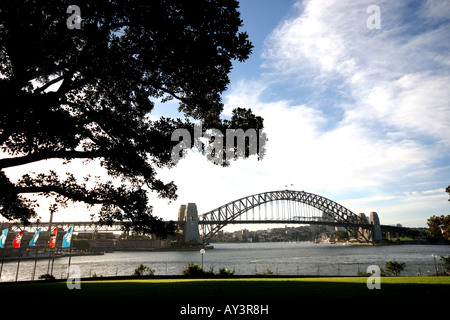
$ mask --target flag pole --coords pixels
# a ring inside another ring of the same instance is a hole
[[[16,235],[13,241],[13,247],[18,248],[19,248],[19,252],[18,263],[17,268],[15,281],[17,282],[21,258],[21,242],[23,237],[24,231],[22,231]]]
[[[67,280],[69,277],[70,267],[71,263],[72,251],[72,238],[74,230],[74,225],[68,230],[66,235],[70,233],[69,248],[69,256],[67,272]],[[65,236],[63,240],[63,242],[62,246],[65,246],[66,236]]]
[[[52,250],[50,250],[48,265],[47,272],[48,276],[50,273],[50,265],[52,254]]]
[[[2,259],[2,263],[0,269],[0,280],[1,278],[3,267],[4,261],[6,248],[5,247],[1,248],[3,249],[2,252],[3,250]]]
[[[6,240],[9,228],[3,229],[3,223],[2,226],[2,233],[0,239],[0,246],[3,250],[2,259],[2,263],[0,269],[0,280],[1,278],[4,262],[5,254],[6,254],[6,250],[5,246],[6,244]]]
[[[15,280],[17,283],[18,279],[19,270],[21,258],[21,246],[19,246],[19,252],[18,263],[16,272],[16,276]]]
[[[58,228],[56,226],[54,230],[52,233],[54,237],[53,243],[52,246],[52,259],[51,270],[50,275],[53,275],[54,259],[55,259],[54,252],[54,251],[56,247],[57,236],[57,232]],[[53,233],[54,231],[54,235]]]
[[[35,257],[35,262],[33,271],[32,276],[32,281],[34,281],[35,273],[37,265],[38,250],[38,246],[36,244]]]
[[[29,246],[31,246],[35,247],[35,262],[33,271],[32,276],[32,281],[34,281],[35,273],[37,265],[38,250],[38,246],[37,244],[39,237],[40,232],[40,228],[38,227],[35,231],[34,235],[29,244]]]
[[[52,256],[52,260],[51,269],[50,275],[53,275],[54,259],[55,259],[54,254],[53,252]],[[54,248],[51,250],[53,251],[56,249]]]
[[[72,243],[70,243],[69,250],[69,256],[68,267],[70,267],[71,263],[72,248]]]
[[[49,261],[48,265],[47,274],[52,275],[53,271],[54,255],[54,248],[55,248],[57,232],[58,228],[56,226],[53,231],[51,231],[49,243],[49,247],[51,248]],[[51,273],[50,270],[50,262],[53,261],[52,264]]]
[[[71,263],[72,247],[72,242],[73,238],[72,240],[74,229],[74,224],[72,227],[72,234],[70,239],[69,250],[69,255],[68,268],[70,268]]]

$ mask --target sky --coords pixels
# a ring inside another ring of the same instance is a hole
[[[443,1],[279,1],[242,0],[240,10],[244,25],[242,30],[248,32],[254,47],[252,56],[245,63],[236,63],[230,75],[231,83],[224,95],[225,115],[230,115],[233,108],[248,107],[264,118],[265,131],[268,136],[267,154],[263,160],[249,159],[233,162],[230,167],[220,169],[194,153],[183,159],[175,169],[162,171],[161,176],[174,180],[179,189],[179,200],[168,208],[164,203],[160,214],[175,217],[179,203],[196,202],[200,214],[236,199],[256,193],[290,188],[315,193],[336,201],[356,213],[377,211],[382,224],[399,224],[412,227],[425,227],[427,218],[433,215],[450,214],[449,196],[444,190],[450,183],[450,141],[447,128],[450,123],[450,3]],[[366,10],[371,4],[379,7],[380,28],[367,28],[373,12]]]
[[[164,182],[174,181],[178,188],[178,200],[170,202],[151,196],[155,215],[176,221],[179,205],[196,202],[199,214],[212,210],[226,203],[252,194],[288,188],[318,194],[339,203],[355,213],[363,212],[367,215],[373,211],[378,213],[381,224],[401,224],[408,227],[426,227],[426,220],[433,215],[450,214],[450,197],[444,190],[450,183],[450,138],[447,131],[450,121],[450,1],[343,1],[241,0],[239,9],[243,23],[242,31],[247,31],[254,46],[253,53],[245,63],[236,62],[230,76],[230,84],[223,96],[225,118],[235,107],[246,107],[264,118],[264,131],[269,139],[265,158],[232,161],[231,166],[224,168],[213,164],[197,152],[191,152],[172,169],[160,169],[158,175]],[[53,221],[85,220],[89,213],[82,205],[72,205],[56,214]],[[157,105],[150,117],[179,116],[175,101]],[[44,221],[47,215],[44,199],[40,214]],[[374,5],[379,9],[379,15],[367,8]],[[51,167],[55,164],[49,161],[41,167]]]

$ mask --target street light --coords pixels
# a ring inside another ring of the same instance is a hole
[[[200,252],[202,256],[202,260],[201,267],[203,270],[203,257],[206,251],[202,248],[200,251]]]

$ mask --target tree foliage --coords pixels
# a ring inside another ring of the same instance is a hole
[[[399,276],[401,272],[405,269],[406,266],[404,262],[400,263],[395,261],[389,261],[385,262],[385,271],[387,275],[398,276]]]
[[[440,256],[440,260],[444,263],[445,270],[448,272],[450,272],[450,255],[446,257],[444,256]]]
[[[155,270],[145,265],[141,264],[137,267],[136,267],[132,276],[154,276]]]
[[[91,205],[101,205],[99,222],[108,224],[114,221],[123,221],[125,226],[139,232],[152,233],[164,237],[175,230],[174,224],[167,224],[154,215],[146,193],[152,189],[160,198],[176,199],[176,185],[172,182],[165,183],[156,177],[156,168],[174,166],[170,152],[175,144],[169,137],[176,128],[192,128],[192,121],[201,122],[205,130],[215,127],[220,129],[244,127],[263,128],[262,119],[246,109],[236,109],[231,120],[225,120],[220,117],[223,107],[220,94],[228,87],[229,75],[234,60],[242,62],[251,54],[252,46],[245,32],[238,32],[242,24],[236,0],[195,0],[191,1],[163,0],[158,1],[120,0],[76,1],[81,11],[81,29],[68,29],[67,24],[70,14],[66,13],[68,2],[60,0],[4,0],[0,12],[0,93],[3,101],[0,110],[0,140],[3,157],[0,161],[0,214],[9,219],[19,219],[25,222],[36,216],[36,204],[27,195],[36,194],[56,197],[55,207],[66,205],[68,201],[79,201]],[[26,172],[16,181],[11,181],[6,170],[48,159],[60,159],[63,164],[82,158],[87,163],[94,161],[106,169],[110,179],[106,181],[98,177],[87,176],[80,180],[73,171],[61,177],[59,172]],[[179,102],[179,111],[185,114],[185,119],[162,118],[150,121],[149,114],[157,101],[165,102],[174,99]]]
[[[182,275],[195,277],[202,276],[210,276],[214,275],[213,269],[212,268],[208,271],[204,270],[203,267],[198,264],[191,262],[189,264],[185,266],[182,272]]]
[[[433,216],[428,219],[427,222],[428,227],[427,232],[435,241],[446,240],[450,240],[450,215],[446,216],[442,215],[440,216]]]

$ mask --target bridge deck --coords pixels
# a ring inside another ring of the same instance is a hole
[[[371,228],[372,224],[350,224],[345,222],[327,221],[318,219],[310,220],[301,220],[297,219],[283,220],[238,220],[224,221],[211,221],[199,220],[198,225],[225,224],[315,224],[319,225],[342,226],[352,227]],[[95,221],[80,221],[66,222],[52,222],[52,227],[60,227],[67,230],[71,226],[76,227],[74,231],[87,230],[110,231],[120,231],[122,226],[122,222],[115,222],[110,225],[102,225]],[[44,229],[49,227],[49,222],[33,222],[26,226],[20,223],[12,223],[4,222],[3,225],[7,225],[13,230],[27,230],[31,231],[37,228],[42,228]],[[401,231],[409,228],[387,225],[381,225],[382,230]],[[175,223],[180,225],[184,223],[184,221],[174,221]]]
[[[238,220],[224,221],[220,220],[216,221],[205,221],[199,220],[198,223],[199,225],[218,224],[314,224],[323,225],[338,226],[357,227],[370,228],[373,226],[370,224],[355,224],[344,222],[329,221],[319,220]]]

